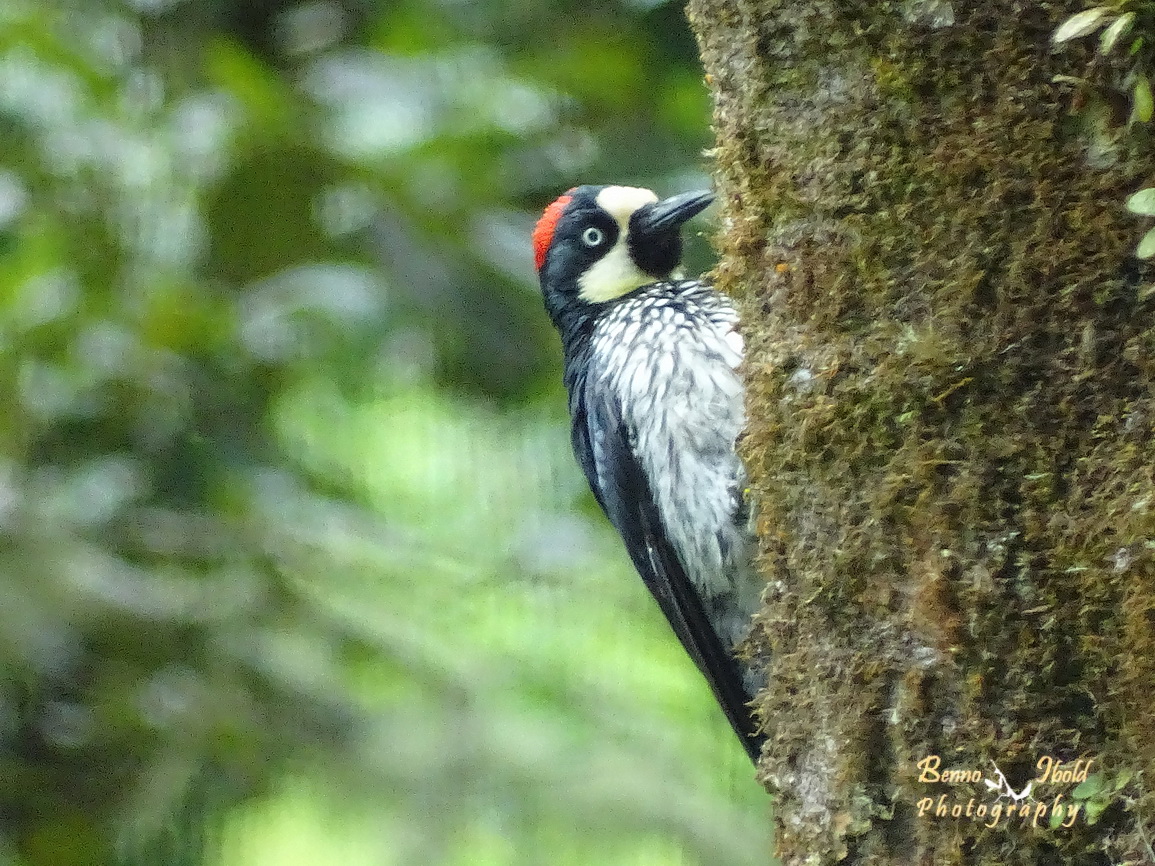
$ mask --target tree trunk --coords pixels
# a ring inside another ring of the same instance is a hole
[[[1107,55],[1096,57],[1098,33],[1053,46],[1051,36],[1081,2],[773,0],[691,0],[689,11],[715,101],[717,181],[725,219],[717,281],[745,310],[749,427],[744,441],[768,587],[756,641],[772,654],[768,686],[758,702],[769,737],[759,774],[777,798],[778,852],[784,864],[1149,864],[1155,821],[1155,297],[1149,268],[1131,254],[1146,225],[1123,207],[1126,197],[1155,176],[1148,122],[1127,123],[1133,83],[1151,55],[1128,51],[1144,20]],[[1016,799],[1052,762],[1061,769]]]

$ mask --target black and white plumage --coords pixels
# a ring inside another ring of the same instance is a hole
[[[750,563],[751,542],[743,497],[744,472],[734,444],[744,424],[743,387],[736,370],[744,351],[731,301],[704,282],[681,280],[673,276],[681,258],[680,226],[710,203],[713,195],[698,192],[661,201],[649,190],[616,186],[586,186],[572,189],[547,208],[534,233],[535,253],[546,307],[562,338],[574,451],[599,504],[624,541],[632,561],[686,649],[708,681],[718,701],[752,759],[757,757],[761,741],[747,705],[759,685],[760,671],[737,661],[732,650],[747,636],[763,585]]]

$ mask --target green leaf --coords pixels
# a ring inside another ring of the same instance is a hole
[[[1136,192],[1129,197],[1126,202],[1126,206],[1129,211],[1138,215],[1155,216],[1155,188],[1145,188]]]
[[[1135,18],[1135,12],[1128,12],[1118,18],[1101,33],[1099,52],[1105,55],[1112,51],[1120,38],[1130,30]]]
[[[1099,817],[1107,808],[1110,804],[1108,800],[1093,799],[1087,801],[1084,805],[1084,809],[1088,825],[1092,825],[1096,823]]]
[[[1150,258],[1155,255],[1155,227],[1147,232],[1140,242],[1135,252],[1136,257],[1143,259]]]
[[[1132,93],[1132,109],[1130,121],[1147,122],[1151,121],[1154,107],[1152,92],[1150,81],[1146,75],[1140,74],[1136,78]]]
[[[1058,44],[1090,34],[1106,23],[1105,16],[1112,11],[1110,6],[1097,6],[1071,16],[1058,27],[1052,36],[1052,42]]]
[[[1071,793],[1071,796],[1076,799],[1088,799],[1093,797],[1102,790],[1104,782],[1104,778],[1101,773],[1097,773],[1090,776],[1074,788]]]

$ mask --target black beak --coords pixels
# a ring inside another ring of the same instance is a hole
[[[633,214],[630,221],[630,235],[641,238],[651,238],[663,235],[676,233],[683,224],[706,208],[715,198],[714,193],[707,191],[699,191],[677,195],[642,207]]]

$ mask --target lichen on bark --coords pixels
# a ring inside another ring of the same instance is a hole
[[[1142,226],[1122,208],[1126,195],[1155,176],[1155,159],[1145,127],[1123,127],[1056,76],[1087,77],[1107,92],[1119,70],[1078,43],[1055,48],[1049,36],[1080,2],[759,0],[691,0],[688,10],[715,102],[716,177],[724,214],[717,283],[742,305],[747,342],[748,429],[742,444],[759,517],[760,561],[769,584],[755,639],[771,656],[768,686],[757,702],[770,738],[759,776],[777,797],[778,842],[783,863],[1072,864],[1149,862],[1155,814],[1155,390],[1155,298],[1151,270],[1130,256]],[[1103,809],[1096,822],[1053,828],[1017,820],[992,828],[973,820],[917,813],[926,794],[983,795],[983,786],[941,787],[919,782],[918,760],[938,754],[944,766],[990,770],[993,760],[1019,790],[1043,757],[1092,760],[1101,793],[1053,785],[1046,797]]]

